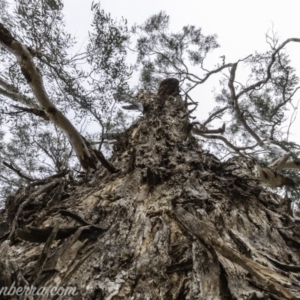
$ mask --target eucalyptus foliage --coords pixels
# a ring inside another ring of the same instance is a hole
[[[134,97],[137,89],[155,92],[159,81],[168,77],[174,77],[180,80],[181,93],[194,114],[191,119],[204,146],[224,160],[236,154],[256,160],[262,165],[268,165],[284,152],[290,152],[294,161],[298,161],[300,146],[291,139],[290,129],[295,117],[299,79],[287,53],[274,34],[266,39],[271,49],[265,53],[253,53],[237,62],[226,62],[226,57],[222,56],[212,69],[207,69],[206,62],[212,52],[219,47],[216,35],[205,35],[202,29],[192,25],[187,25],[177,32],[170,31],[170,17],[163,11],[149,18],[145,23],[128,28],[127,19],[115,20],[110,15],[100,8],[100,4],[92,3],[93,18],[87,44],[82,51],[75,52],[76,40],[66,30],[63,12],[63,2],[59,0],[18,0],[14,6],[9,6],[5,0],[0,0],[0,20],[31,52],[43,78],[45,87],[55,105],[73,121],[83,136],[99,149],[104,146],[105,133],[123,131],[128,123],[128,117],[115,101],[115,95],[127,94]],[[26,108],[35,109],[39,108],[15,60],[4,48],[0,46],[0,97],[1,105],[0,158],[27,176],[20,177],[11,169],[1,164],[0,185],[2,189],[1,194],[2,198],[28,182],[28,178],[42,178],[65,169],[80,170],[72,150],[64,135],[44,119],[29,112]],[[211,100],[216,105],[206,120],[195,120],[201,96],[197,88],[217,73],[219,81]],[[300,179],[298,170],[289,170],[285,173],[298,183]],[[298,188],[286,191],[288,195],[297,201]],[[128,62],[128,55],[136,55],[135,65],[130,66]],[[132,84],[130,79],[133,74],[139,74],[139,83]],[[241,77],[235,70],[243,70]],[[191,97],[191,90],[195,96]]]
[[[197,88],[210,78],[217,75],[220,85],[216,84],[214,91],[209,101],[216,104],[207,119],[194,122],[198,129],[202,145],[211,151],[224,161],[234,155],[244,156],[257,161],[260,165],[267,166],[286,152],[290,152],[294,161],[298,163],[300,146],[291,137],[291,129],[297,112],[299,93],[299,79],[286,51],[286,46],[280,44],[276,34],[266,34],[266,41],[271,49],[264,53],[254,53],[245,58],[241,57],[239,62],[227,62],[224,54],[212,69],[207,69],[206,65],[210,54],[219,47],[216,35],[204,35],[201,28],[189,25],[183,27],[180,32],[172,32],[169,25],[169,16],[162,12],[156,15],[151,17],[142,25],[135,26],[132,32],[137,35],[136,52],[138,52],[137,63],[140,69],[140,83],[143,89],[154,90],[160,80],[167,77],[175,77],[181,80],[181,94],[188,100],[191,110],[195,109],[194,115],[197,116],[197,106],[201,107],[201,91]],[[282,172],[294,179],[296,183],[300,183],[299,170],[289,169]],[[298,189],[285,188],[280,191],[298,201]],[[191,98],[191,90],[195,96]],[[222,123],[225,129],[221,129]]]
[[[43,83],[54,104],[74,122],[82,135],[93,140],[100,147],[103,141],[101,137],[106,131],[124,129],[124,118],[123,113],[116,104],[113,95],[117,93],[125,93],[129,91],[128,80],[133,72],[126,62],[127,46],[129,36],[126,19],[115,21],[96,4],[91,5],[94,17],[87,44],[82,52],[75,52],[76,41],[66,30],[63,11],[63,2],[59,0],[20,0],[13,6],[9,6],[5,1],[1,0],[1,21],[19,41],[26,45],[34,57],[34,61],[43,77]],[[29,181],[20,177],[13,171],[2,164],[2,160],[14,166],[28,176],[37,179],[53,174],[62,169],[80,169],[65,136],[48,122],[26,111],[25,108],[38,109],[39,105],[34,98],[30,89],[14,58],[1,46],[0,73],[1,78],[0,93],[1,109],[0,120],[5,126],[1,132],[1,137],[4,142],[0,150],[1,164],[1,173],[0,184],[2,188],[1,196],[4,197]],[[7,92],[14,94],[14,98],[8,97]]]

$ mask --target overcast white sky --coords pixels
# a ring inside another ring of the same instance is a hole
[[[267,50],[268,46],[265,41],[265,35],[273,26],[274,30],[279,36],[281,41],[293,37],[300,37],[300,20],[299,16],[300,8],[300,0],[288,0],[284,1],[274,0],[250,0],[252,1],[230,0],[153,0],[149,1],[145,0],[101,0],[101,6],[106,12],[110,12],[112,16],[116,18],[125,17],[128,21],[129,25],[136,23],[141,24],[150,16],[164,10],[170,16],[171,28],[176,31],[181,29],[185,25],[190,24],[198,27],[202,27],[204,34],[218,34],[218,41],[221,46],[216,55],[226,55],[226,62],[234,62],[252,53],[256,50],[261,51]],[[69,30],[79,38],[80,43],[84,43],[87,37],[87,32],[92,19],[91,11],[90,9],[92,0],[65,0],[66,19]],[[203,87],[203,91],[197,100],[201,103],[201,99],[205,98],[202,107],[202,114],[200,111],[200,119],[204,119],[208,111],[211,107],[206,104],[209,91],[216,84],[211,80],[206,87]],[[300,43],[288,44],[287,49],[290,54],[295,67],[299,66],[299,76],[300,74]],[[294,127],[300,128],[300,114],[298,120]],[[300,99],[300,93],[296,96]]]
[[[153,0],[149,1],[129,0],[103,0],[100,2],[103,9],[119,19],[122,16],[128,20],[129,24],[142,23],[150,16],[157,13],[161,10],[167,11],[171,18],[171,27],[178,31],[182,26],[189,24],[195,25],[203,28],[204,33],[211,34],[216,33],[220,44],[224,53],[229,60],[236,60],[256,50],[261,50],[266,49],[265,38],[265,33],[274,25],[275,30],[283,40],[290,37],[300,37],[300,20],[299,16],[300,6],[300,0],[288,0],[284,1],[272,0],[254,0],[250,1],[232,0],[187,0],[183,1],[175,0]],[[86,32],[91,20],[91,0],[65,0],[65,4],[66,12],[68,12],[67,19],[68,24],[73,27],[73,32],[82,38],[86,36]],[[299,45],[288,46],[290,51],[294,50],[296,56],[296,50],[300,54],[300,49]]]

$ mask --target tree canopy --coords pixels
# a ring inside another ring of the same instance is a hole
[[[280,192],[297,201],[299,177],[299,144],[290,137],[290,129],[296,115],[299,79],[286,51],[289,44],[300,42],[299,37],[280,42],[275,34],[266,35],[266,41],[271,49],[265,53],[251,53],[246,57],[241,57],[239,61],[227,62],[224,54],[212,69],[207,69],[206,62],[212,52],[219,46],[216,34],[206,35],[201,28],[188,24],[178,32],[173,32],[169,25],[169,16],[164,12],[160,12],[139,25],[129,28],[126,19],[116,20],[94,3],[91,8],[94,16],[87,44],[83,50],[74,54],[74,46],[77,41],[67,32],[63,15],[63,2],[59,0],[36,1],[32,0],[21,0],[11,7],[5,0],[1,0],[0,27],[0,99],[1,103],[0,120],[0,161],[0,194],[3,199],[25,184],[31,181],[69,170],[79,174],[81,167],[87,169],[96,167],[89,147],[93,147],[100,163],[105,161],[102,152],[109,156],[109,136],[124,131],[132,116],[125,109],[140,109],[135,104],[141,91],[156,91],[158,82],[169,77],[180,80],[180,91],[190,110],[191,131],[198,137],[203,146],[224,161],[234,155],[246,157],[257,162],[262,167],[271,166],[273,170],[282,172],[285,177],[292,180]],[[219,76],[219,82],[210,98],[216,105],[205,120],[197,120],[197,110],[201,103],[198,87],[214,76]],[[137,73],[139,77],[138,83],[131,81]],[[132,104],[122,108],[119,101]]]
[[[208,35],[200,28],[188,24],[176,33],[171,30],[167,13],[160,12],[139,25],[130,28],[125,19],[116,20],[94,3],[91,8],[94,16],[87,44],[78,52],[74,51],[75,39],[67,32],[63,15],[63,2],[59,0],[20,0],[12,6],[0,0],[0,94],[1,108],[0,179],[1,197],[6,198],[5,208],[0,211],[0,292],[11,287],[22,288],[75,287],[79,299],[300,299],[299,217],[291,208],[291,200],[298,201],[299,169],[299,145],[291,139],[291,130],[296,114],[299,81],[286,50],[291,43],[300,43],[299,37],[280,42],[275,34],[267,35],[266,40],[270,48],[266,53],[253,53],[236,61],[227,62],[225,54],[213,64],[207,64],[218,45],[216,35]],[[196,117],[204,102],[200,87],[215,78],[215,88],[210,99],[215,108],[202,120]]]

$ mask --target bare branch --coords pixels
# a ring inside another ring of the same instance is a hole
[[[15,105],[12,105],[12,107],[13,107],[20,110],[21,112],[25,112],[30,113],[42,118],[47,121],[49,121],[49,118],[43,110],[34,108],[28,108]]]
[[[245,89],[240,92],[237,96],[238,99],[241,95],[242,95],[268,82],[272,75],[271,74],[271,69],[275,61],[275,58],[278,52],[286,45],[291,42],[300,42],[300,39],[298,38],[291,38],[289,39],[288,39],[279,46],[273,53],[271,57],[271,60],[267,68],[266,73],[267,71],[267,76],[266,78],[255,83],[251,85]]]
[[[270,168],[259,166],[261,165],[256,164],[254,171],[256,175],[257,179],[259,179],[263,185],[270,187],[277,187],[288,186],[294,188],[295,186],[295,182],[290,178],[282,174],[277,172],[274,170]]]
[[[28,181],[33,181],[36,180],[24,174],[23,173],[19,168],[15,167],[11,164],[7,163],[8,162],[3,161],[3,165],[4,165],[15,172],[16,173],[22,178],[26,179]]]
[[[202,125],[203,126],[205,126],[212,121],[217,117],[218,117],[218,115],[224,112],[229,108],[231,107],[229,106],[225,106],[227,107],[224,107],[218,110],[211,114],[208,118]]]
[[[231,97],[234,103],[234,106],[238,120],[241,122],[244,127],[256,141],[259,146],[263,148],[269,149],[278,154],[282,154],[282,151],[278,148],[271,147],[271,145],[266,145],[250,126],[249,126],[240,109],[238,102],[239,95],[236,95],[234,84],[233,84],[235,79],[235,75],[238,63],[235,63],[231,69],[230,74],[230,78],[228,84],[231,93]]]
[[[298,110],[296,109],[298,109],[300,98],[297,103],[296,107],[293,106],[294,111],[293,112],[290,118],[290,123],[289,121],[288,129],[286,135],[287,135],[286,137],[287,141],[289,139],[290,131],[292,125],[295,121],[297,116]]]
[[[286,163],[289,158],[290,158],[291,154],[290,152],[289,152],[285,154],[280,158],[275,161],[271,164],[268,166],[272,169],[276,171],[279,170],[281,170]]]
[[[241,111],[239,106],[238,99],[244,94],[255,89],[268,82],[271,77],[271,69],[276,59],[276,56],[283,47],[290,42],[300,42],[300,39],[296,38],[291,38],[282,43],[273,53],[271,57],[271,60],[266,70],[267,74],[266,78],[255,83],[244,89],[236,95],[234,84],[235,80],[235,75],[238,63],[238,62],[232,65],[230,73],[230,77],[228,82],[228,86],[231,94],[231,97],[234,103],[234,109],[235,107],[237,117],[244,127],[257,142],[259,146],[263,148],[267,148],[275,152],[282,154],[282,151],[278,148],[271,147],[270,145],[266,145],[256,133],[248,124]],[[282,103],[278,105],[277,109],[286,104],[290,100],[292,96],[287,99],[285,99]],[[297,87],[292,95],[294,95],[298,89]]]
[[[232,63],[228,63],[228,64],[222,66],[216,69],[211,71],[208,73],[201,79],[196,84],[186,91],[186,93],[188,93],[198,85],[204,83],[211,75],[219,72],[223,70],[234,65]],[[191,79],[189,78],[188,78],[189,80]]]
[[[259,145],[257,144],[255,144],[251,146],[242,147],[238,147],[230,143],[225,137],[217,135],[207,135],[198,131],[198,133],[197,134],[197,130],[193,129],[192,132],[196,134],[206,138],[209,139],[217,139],[223,141],[226,145],[232,149],[240,155],[241,155],[240,151],[248,150],[249,149],[253,149]]]
[[[201,127],[202,128],[194,127],[193,133],[198,134],[196,135],[209,134],[218,134],[216,133],[224,134],[225,130],[225,124],[224,122],[223,126],[217,129],[208,129],[202,125],[198,122],[197,122],[190,123],[194,125],[199,124]]]

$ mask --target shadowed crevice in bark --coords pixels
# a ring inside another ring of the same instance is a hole
[[[84,179],[77,177],[70,179],[67,173],[61,178],[53,178],[38,184],[34,182],[18,191],[7,203],[6,208],[0,215],[1,243],[11,234],[6,257],[0,255],[1,262],[7,266],[14,264],[14,268],[8,268],[5,284],[9,284],[17,273],[21,273],[29,285],[38,277],[38,285],[49,286],[76,286],[81,299],[177,299],[209,299],[213,300],[236,299],[296,299],[300,297],[300,278],[297,273],[300,262],[299,248],[299,218],[290,216],[288,207],[281,197],[261,187],[258,180],[253,177],[252,169],[253,163],[243,158],[233,158],[224,162],[201,148],[196,139],[184,129],[189,127],[189,114],[179,94],[166,96],[161,110],[161,95],[145,93],[140,95],[139,103],[148,108],[142,117],[122,134],[118,134],[113,154],[109,162],[119,172],[112,172],[102,164],[93,172],[87,173]],[[29,232],[31,237],[38,237],[33,232],[43,232],[43,239],[39,242],[46,242],[55,226],[59,228],[44,258],[42,272],[38,275],[32,265],[36,264],[44,249],[44,244],[20,239],[20,233]],[[69,234],[57,239],[64,231]],[[16,219],[16,213],[22,204],[21,208]],[[70,296],[63,299],[77,299]]]

